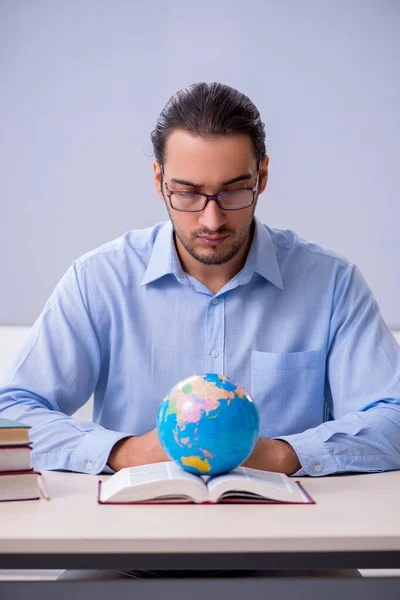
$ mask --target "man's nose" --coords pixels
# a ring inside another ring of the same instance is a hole
[[[212,200],[207,203],[206,207],[200,214],[199,220],[199,224],[205,227],[210,231],[214,232],[224,224],[225,224],[227,220],[226,215],[223,210],[220,209],[215,200]]]

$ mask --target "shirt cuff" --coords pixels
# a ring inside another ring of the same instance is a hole
[[[85,435],[73,454],[70,461],[69,470],[71,471],[90,474],[97,474],[103,472],[115,473],[106,464],[113,446],[121,439],[132,436],[131,434],[113,431],[101,428],[90,431]]]
[[[302,433],[276,437],[270,439],[277,439],[285,441],[291,445],[295,451],[297,455],[302,468],[291,476],[301,476],[305,475],[316,476],[325,476],[337,472],[338,469],[333,458],[329,453],[324,444],[318,437],[315,431],[311,429]]]
[[[101,473],[108,474],[113,474],[117,473],[110,467],[106,464],[103,469]]]

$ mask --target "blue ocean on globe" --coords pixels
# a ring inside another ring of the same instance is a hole
[[[259,417],[257,408],[246,390],[226,376],[213,373],[194,375],[177,383],[163,400],[159,409],[157,421],[157,430],[162,447],[170,458],[185,470],[198,475],[215,475],[227,472],[237,467],[249,457],[256,444],[259,433]]]

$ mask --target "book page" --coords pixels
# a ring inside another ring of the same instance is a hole
[[[202,478],[185,471],[173,462],[166,461],[157,463],[125,468],[119,471],[102,483],[101,501],[134,501],[155,499],[161,496],[164,498],[169,497],[189,496],[198,501],[204,500],[208,492]]]
[[[155,481],[175,479],[190,479],[194,478],[197,480],[197,476],[187,472],[174,463],[169,461],[167,462],[162,462],[143,465],[135,467],[129,467],[125,469],[129,478],[129,485],[131,486]]]
[[[304,502],[305,498],[295,483],[285,474],[265,471],[250,468],[238,467],[227,474],[210,478],[207,483],[211,500],[215,501],[222,496],[227,497],[229,492],[231,496],[239,497],[242,493],[243,497],[249,498],[251,494],[273,500],[291,502]]]

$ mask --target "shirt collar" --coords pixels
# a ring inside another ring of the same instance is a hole
[[[253,240],[248,255],[245,265],[242,271],[242,275],[241,279],[250,279],[253,273],[256,272],[279,288],[283,290],[283,284],[281,274],[276,256],[274,245],[268,228],[256,217],[254,217],[255,224]],[[145,285],[162,277],[165,275],[172,274],[179,280],[184,279],[187,274],[183,271],[174,243],[172,222],[168,221],[161,228],[155,240],[150,259],[141,282],[141,286]]]

